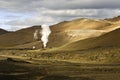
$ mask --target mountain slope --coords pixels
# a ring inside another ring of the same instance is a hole
[[[97,37],[106,33],[115,29],[120,28],[120,24],[118,23],[115,24],[111,22],[104,20],[91,19],[81,18],[82,19],[77,19],[70,21],[65,21],[52,26],[51,25],[52,34],[50,36],[48,45],[51,47],[56,47],[64,45],[62,44],[70,43],[72,42],[81,40],[93,37]]]
[[[94,19],[80,18],[82,19],[77,19],[70,21],[65,21],[55,25],[52,27],[52,30],[57,31],[65,31],[70,30],[83,29],[91,29],[98,30],[102,30],[102,27],[103,29],[106,25],[106,27],[111,25],[113,24],[109,22],[104,20]]]
[[[22,29],[15,32],[5,34],[0,36],[0,47],[10,47],[18,45],[26,44],[27,43],[31,43],[33,40],[33,34],[36,29],[40,29],[40,26],[33,26],[33,27]]]
[[[118,29],[113,31],[112,31],[101,36],[93,38],[89,38],[89,39],[82,40],[75,42],[74,42],[70,44],[66,45],[60,49],[73,50],[79,50],[93,48],[99,47],[112,46],[120,46],[120,39],[119,41],[120,37],[120,29]]]
[[[3,29],[0,29],[0,35],[8,33],[9,32]]]
[[[49,37],[49,41],[47,47],[59,47],[69,43],[75,42],[81,40],[87,39],[88,38],[97,37],[109,32],[110,31],[111,31],[120,27],[120,23],[116,23],[105,20],[90,19],[84,18],[80,18],[82,19],[77,19],[70,21],[66,21],[50,26],[52,32]],[[38,43],[40,44],[37,44],[38,42],[33,39],[33,34],[36,29],[41,29],[40,26],[35,26],[28,28],[16,31],[17,32],[8,33],[0,36],[0,47],[15,47],[20,48],[18,47],[28,48],[34,45],[32,44],[33,42],[36,46],[40,46],[41,44],[41,42]],[[40,37],[42,35],[39,35],[39,39]],[[40,41],[40,39],[38,40]]]
[[[64,44],[76,41],[83,39],[87,39],[86,38],[99,36],[107,32],[102,29],[107,26],[111,25],[113,24],[103,20],[101,20],[87,19],[83,18],[82,19],[78,19],[70,21],[66,21],[59,23],[55,25],[50,26],[52,32],[49,37],[48,47],[58,47],[64,45]],[[26,46],[24,43],[24,47],[29,47],[28,45],[32,44],[30,43],[31,44],[27,43]],[[41,43],[37,44],[39,45],[35,45],[37,46],[41,45]],[[21,44],[20,47],[22,46]],[[19,47],[18,45],[17,47]]]
[[[120,21],[120,16],[116,16],[118,17],[110,18],[104,19],[106,20],[115,22]]]

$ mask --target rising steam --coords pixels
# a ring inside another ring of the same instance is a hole
[[[38,30],[34,30],[36,31],[32,34],[34,34],[34,39],[37,40],[38,40]]]
[[[47,46],[48,38],[51,32],[51,31],[48,25],[42,25],[41,28],[42,28],[41,33],[42,35],[41,40],[43,43],[43,47],[45,48]]]

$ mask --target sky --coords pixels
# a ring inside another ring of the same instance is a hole
[[[78,18],[95,18],[99,19],[110,18],[120,15],[120,0],[0,0],[0,28],[5,29],[11,31],[13,31],[28,27],[35,25],[40,25],[44,24],[51,25],[58,23],[62,21],[70,20]]]

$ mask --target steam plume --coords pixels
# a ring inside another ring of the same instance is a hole
[[[49,27],[49,26],[44,24],[44,25],[41,26],[42,30],[41,32],[42,36],[41,39],[43,43],[44,48],[47,46],[48,38],[51,32],[50,28]]]
[[[34,35],[34,39],[37,40],[38,40],[38,30],[35,30]]]

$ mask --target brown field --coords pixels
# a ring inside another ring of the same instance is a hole
[[[120,65],[118,64],[90,64],[76,63],[59,61],[55,62],[56,61],[42,60],[28,60],[21,58],[17,58],[13,56],[8,58],[8,57],[3,56],[5,57],[0,57],[0,80],[119,80],[120,78]]]

